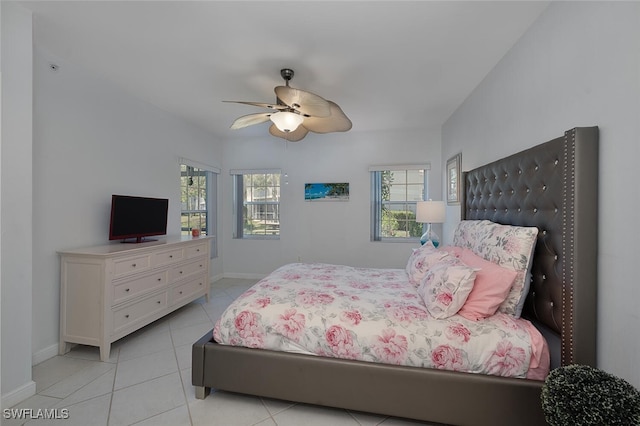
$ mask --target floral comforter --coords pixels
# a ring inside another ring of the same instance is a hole
[[[305,264],[295,263],[281,267],[257,283],[230,305],[215,325],[214,338],[218,343],[232,345],[383,363],[461,371],[513,377],[526,377],[530,367],[539,369],[545,344],[539,333],[528,321],[500,313],[478,322],[468,320],[458,315],[443,319],[432,319],[403,269],[370,269],[328,264]]]

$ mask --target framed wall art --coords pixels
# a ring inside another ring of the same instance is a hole
[[[461,194],[460,192],[461,188],[461,153],[459,153],[449,159],[446,164],[447,184],[447,205],[456,205],[460,204]]]
[[[305,183],[305,201],[349,201],[349,183]]]

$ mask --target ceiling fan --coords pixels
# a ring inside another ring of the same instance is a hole
[[[291,141],[300,141],[310,132],[320,133],[343,132],[351,129],[352,123],[338,105],[313,93],[290,87],[288,82],[294,77],[294,70],[285,68],[280,73],[286,85],[275,87],[276,104],[242,101],[222,101],[251,105],[270,109],[270,112],[249,114],[238,118],[231,124],[231,129],[238,129],[253,125],[271,121],[272,123],[269,129],[271,135]]]

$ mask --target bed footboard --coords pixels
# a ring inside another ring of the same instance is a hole
[[[193,384],[204,399],[209,388],[285,400],[448,424],[481,426],[544,425],[545,421],[540,402],[542,382],[454,372],[379,364],[220,345],[211,340],[212,333],[209,333],[193,345]]]

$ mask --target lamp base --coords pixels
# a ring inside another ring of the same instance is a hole
[[[420,241],[421,245],[425,245],[429,240],[436,249],[440,245],[440,240],[437,234],[431,230],[430,224],[426,232],[421,236]]]

